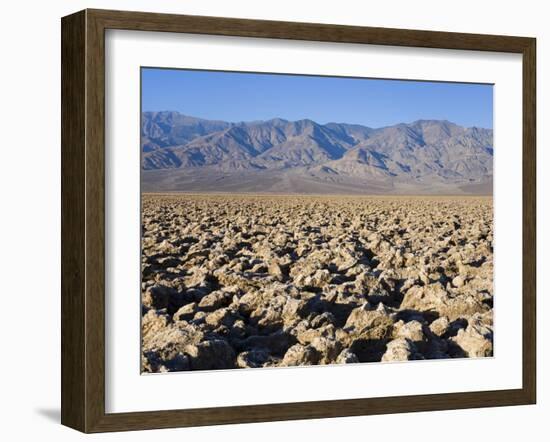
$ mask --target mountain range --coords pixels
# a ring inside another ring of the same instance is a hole
[[[144,191],[305,193],[396,194],[490,194],[492,190],[493,160],[493,133],[491,129],[461,126],[445,120],[423,120],[379,128],[372,128],[356,124],[336,123],[320,124],[308,119],[293,121],[276,118],[271,120],[234,123],[201,119],[171,111],[161,112],[143,112],[141,122],[142,169],[142,187]]]

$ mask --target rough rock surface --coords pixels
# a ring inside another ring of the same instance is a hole
[[[492,203],[488,197],[361,197],[177,195],[143,195],[142,275],[142,371],[149,372],[243,368],[491,356],[493,351],[493,248]]]

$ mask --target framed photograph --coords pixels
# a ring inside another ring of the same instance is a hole
[[[62,18],[62,423],[84,432],[97,432],[530,404],[536,401],[535,284],[536,277],[535,38],[97,10],[87,10]]]

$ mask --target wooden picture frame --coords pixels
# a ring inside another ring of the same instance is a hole
[[[84,432],[98,432],[316,418],[529,404],[534,404],[536,399],[536,145],[536,41],[532,38],[302,23],[99,10],[84,10],[62,19],[62,407],[61,416],[62,424]],[[105,29],[152,31],[298,40],[517,53],[523,57],[523,232],[523,386],[519,389],[293,403],[109,414],[105,412],[105,191]]]

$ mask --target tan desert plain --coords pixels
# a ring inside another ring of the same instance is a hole
[[[245,128],[258,139],[268,133],[266,127],[225,127],[174,148],[154,148],[153,129],[142,135],[142,294],[142,373],[179,371],[384,362],[493,356],[493,239],[492,152],[492,135],[444,122],[429,121],[391,129],[389,134],[365,134],[365,140],[375,140],[382,148],[387,137],[392,137],[392,146],[412,146],[403,134],[425,147],[435,146],[440,156],[419,148],[415,158],[393,158],[366,142],[319,161],[301,164],[307,153],[283,158],[271,146],[271,157],[260,154],[211,163],[203,152],[211,152],[231,136],[241,140]],[[308,121],[297,124],[283,121],[270,122],[271,127],[290,125],[280,151],[293,152],[292,137],[303,132],[316,135],[326,148],[328,135],[338,133],[338,128],[330,128],[330,133]],[[145,115],[152,128],[168,115]],[[432,163],[417,157],[428,154]],[[283,167],[266,167],[271,161]]]

